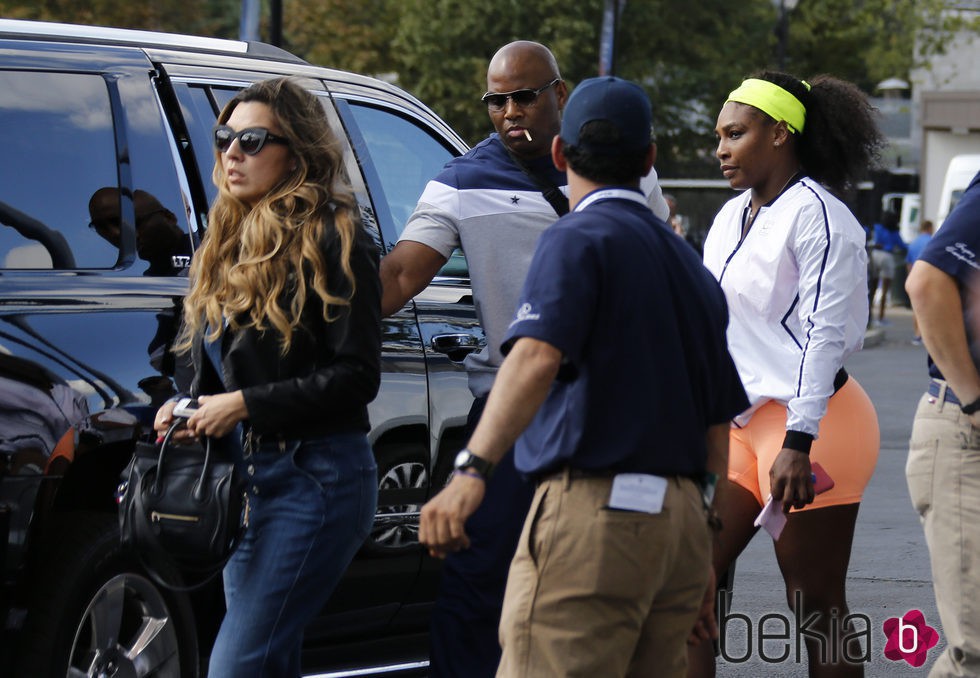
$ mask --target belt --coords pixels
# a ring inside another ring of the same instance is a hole
[[[673,474],[661,474],[648,471],[632,471],[624,469],[612,470],[614,469],[585,469],[570,467],[565,467],[549,473],[544,473],[537,477],[538,482],[560,479],[612,478],[618,475],[628,473],[637,473],[647,475],[655,475],[666,478],[688,478],[700,483],[700,476],[696,477],[687,475]]]
[[[257,434],[250,426],[245,429],[242,443],[243,449],[247,455],[258,450],[261,445],[277,445],[280,453],[284,453],[288,444],[299,439],[289,438],[281,434]]]
[[[597,469],[593,470],[569,467],[564,467],[553,471],[540,474],[537,478],[538,482],[542,482],[550,480],[569,478],[570,479],[599,478],[610,478],[624,471],[615,471],[608,469]]]
[[[944,402],[947,402],[958,405],[962,404],[950,388],[945,383],[935,379],[932,379],[929,384],[928,389],[928,395],[939,398],[942,391]]]

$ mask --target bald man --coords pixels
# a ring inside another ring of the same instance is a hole
[[[568,210],[566,174],[556,169],[551,160],[551,142],[559,132],[568,90],[551,50],[537,42],[519,41],[500,47],[489,63],[484,103],[496,131],[463,156],[450,162],[426,187],[396,246],[381,262],[384,314],[394,313],[429,284],[457,247],[466,257],[478,316],[488,341],[484,349],[467,357],[465,364],[474,401],[467,423],[470,434],[478,421],[502,359],[500,346],[512,318],[540,234]],[[511,449],[491,471],[464,450],[456,457],[455,472],[482,477],[487,482],[486,496],[480,508],[465,524],[470,546],[447,556],[432,619],[430,666],[431,676],[478,678],[495,674],[500,655],[497,632],[508,570],[534,490],[533,483],[516,472]],[[656,216],[666,220],[668,212],[653,169],[641,185]]]

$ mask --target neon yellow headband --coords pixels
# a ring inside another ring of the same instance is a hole
[[[743,81],[739,87],[730,93],[728,100],[753,106],[759,109],[778,121],[785,121],[791,133],[799,133],[803,131],[806,115],[806,110],[802,103],[791,93],[775,84],[761,79],[750,78]],[[811,85],[802,80],[805,87],[809,90]]]

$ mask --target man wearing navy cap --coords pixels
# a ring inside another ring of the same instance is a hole
[[[519,40],[500,47],[489,63],[483,102],[496,131],[465,154],[448,162],[442,171],[428,183],[396,246],[381,260],[380,273],[383,287],[382,310],[385,315],[395,313],[430,284],[458,246],[465,256],[477,317],[487,339],[483,349],[466,357],[465,368],[474,398],[465,427],[469,436],[480,417],[503,357],[499,349],[511,320],[540,234],[568,211],[566,174],[553,166],[550,152],[552,139],[557,134],[568,93],[553,53],[541,43]],[[535,487],[515,470],[512,452],[501,459],[487,485],[485,499],[466,524],[470,547],[448,555],[441,570],[430,623],[430,678],[493,678],[501,655],[497,637],[507,573]],[[653,169],[640,183],[650,208],[663,219],[670,214]],[[477,474],[480,460],[461,453],[454,458],[455,469]]]
[[[516,469],[538,481],[536,492],[509,574],[500,633],[503,655],[497,676],[592,675],[685,675],[685,641],[695,621],[709,577],[708,477],[726,476],[729,420],[748,404],[726,344],[727,309],[723,294],[694,252],[647,208],[638,183],[654,163],[650,103],[641,87],[615,77],[587,79],[571,94],[551,154],[557,168],[568,173],[571,211],[540,237],[519,304],[503,342],[504,359],[482,417],[467,447],[481,472],[459,471],[445,489],[423,508],[419,537],[436,557],[468,546],[464,523],[482,501],[486,474],[514,441]]]

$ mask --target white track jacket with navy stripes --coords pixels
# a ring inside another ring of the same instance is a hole
[[[743,426],[755,410],[770,399],[788,406],[786,429],[816,436],[834,388],[834,377],[848,356],[862,347],[868,315],[867,260],[864,231],[847,207],[813,179],[803,177],[790,184],[776,199],[761,208],[747,235],[741,240],[742,225],[748,217],[751,197],[748,190],[725,204],[713,222],[704,246],[704,264],[718,279],[726,295],[730,314],[728,333],[729,347],[752,406],[734,421]]]

